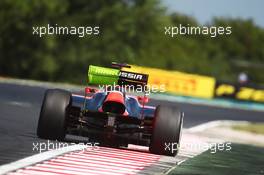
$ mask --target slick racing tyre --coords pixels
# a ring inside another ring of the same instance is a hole
[[[155,154],[171,156],[175,156],[178,152],[179,145],[180,141],[182,127],[183,121],[183,115],[179,109],[165,106],[158,106],[155,111],[155,114],[153,124],[153,129],[149,148],[150,152]]]
[[[61,140],[65,139],[66,129],[66,119],[68,115],[68,110],[71,104],[71,93],[67,91],[58,89],[50,89],[52,90],[47,90],[45,93],[44,98],[41,109],[38,124],[37,133],[38,137],[46,139]]]

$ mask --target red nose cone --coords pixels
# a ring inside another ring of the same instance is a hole
[[[104,112],[110,112],[114,113],[123,114],[125,111],[125,106],[124,97],[122,93],[120,92],[110,92],[106,98],[103,104],[102,108]]]

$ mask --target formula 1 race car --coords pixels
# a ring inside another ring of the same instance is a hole
[[[82,95],[77,95],[65,90],[59,89],[48,89],[45,93],[44,98],[39,117],[37,132],[38,137],[46,139],[61,140],[65,139],[66,134],[85,136],[92,140],[99,139],[101,143],[117,147],[122,146],[128,146],[128,144],[134,144],[148,146],[151,153],[163,155],[175,156],[179,150],[170,146],[179,146],[183,121],[183,113],[178,109],[174,107],[164,106],[160,105],[156,107],[152,106],[147,106],[148,98],[145,94],[142,96],[127,95],[126,90],[127,86],[134,87],[147,86],[148,75],[144,74],[126,71],[123,70],[124,67],[128,68],[130,66],[126,64],[113,63],[111,68],[93,66],[89,65],[88,76],[89,84],[100,85],[108,85],[104,88],[96,89],[87,87]]]

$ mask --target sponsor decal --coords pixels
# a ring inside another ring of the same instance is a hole
[[[129,72],[123,72],[121,71],[119,75],[120,77],[125,78],[133,79],[138,80],[142,80],[143,79],[143,75]]]
[[[148,80],[148,84],[152,86],[155,85],[160,87],[165,86],[166,88],[166,92],[173,93],[179,95],[196,97],[207,98],[213,98],[214,94],[215,86],[215,79],[212,77],[202,76],[184,73],[182,72],[172,71],[168,71],[160,69],[153,68],[143,67],[132,65],[133,66],[129,69],[125,68],[121,70],[127,70],[138,73],[143,73],[147,72],[149,75]]]
[[[120,71],[119,76],[120,79],[128,79],[138,81],[147,82],[148,80],[148,76],[149,75],[140,73],[132,72],[124,71]]]

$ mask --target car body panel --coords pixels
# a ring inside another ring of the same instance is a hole
[[[107,95],[107,93],[105,92],[96,92],[91,96],[87,96],[72,94],[72,102],[73,106],[76,106],[81,108],[85,110],[96,112],[104,112],[99,108],[101,108],[105,99]],[[135,96],[126,95],[125,98],[125,103],[126,111],[127,115],[123,115],[125,116],[134,117],[140,119],[142,119],[142,115],[143,113],[143,117],[154,117],[154,115],[155,107],[144,105],[144,107],[140,104]],[[85,107],[84,105],[85,103]]]

